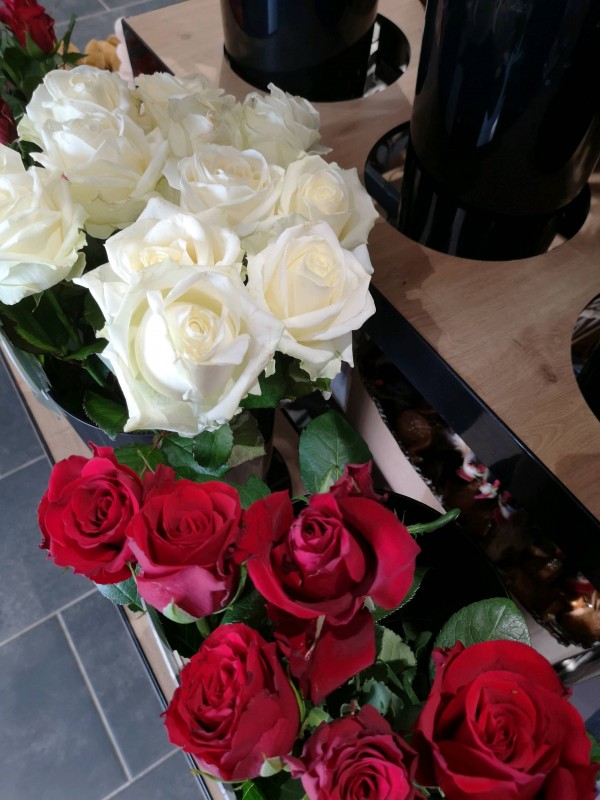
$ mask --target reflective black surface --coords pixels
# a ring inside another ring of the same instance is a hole
[[[293,94],[298,94],[311,100],[324,101],[347,99],[362,96],[366,82],[374,25],[377,14],[377,0],[221,0],[226,55],[234,71],[251,84],[264,90],[270,82]]]
[[[406,161],[411,183],[404,188],[404,210],[399,225],[410,236],[428,245],[431,230],[432,246],[460,255],[493,259],[493,255],[465,252],[460,243],[475,239],[482,224],[488,228],[491,247],[501,246],[506,235],[515,237],[514,255],[506,248],[496,258],[518,258],[544,252],[552,238],[555,215],[580,195],[600,153],[600,94],[597,83],[600,72],[600,4],[595,0],[429,0],[411,124],[411,140],[414,150]],[[438,218],[443,226],[454,228],[443,248],[435,240]],[[490,221],[481,214],[499,215],[499,219]],[[471,226],[462,218],[473,214]]]

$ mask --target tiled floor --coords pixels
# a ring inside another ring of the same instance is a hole
[[[9,800],[198,800],[203,795],[185,757],[169,744],[160,716],[163,707],[128,629],[118,610],[98,593],[86,579],[64,571],[54,565],[38,547],[40,536],[36,519],[36,506],[46,487],[51,465],[4,364],[0,364],[0,557],[0,799]]]

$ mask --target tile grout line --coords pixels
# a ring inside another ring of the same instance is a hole
[[[132,781],[132,776],[123,756],[93,687],[70,634],[60,612],[56,615],[66,640],[82,676],[97,712],[105,729],[105,731],[112,745],[116,755],[128,781]]]
[[[160,766],[169,759],[180,753],[180,749],[175,749],[168,753],[144,769],[127,783],[105,796],[102,800],[112,800],[115,798],[118,800],[118,796],[124,791],[156,768]]]
[[[0,480],[11,476],[26,468],[35,464],[41,460],[46,459],[47,461],[47,457],[45,453],[43,453],[37,457],[26,462],[17,467],[16,467],[9,471],[0,475]]]
[[[8,637],[0,642],[0,648],[41,625],[77,603],[96,593],[98,589],[92,589],[65,604],[58,609],[43,617]]]

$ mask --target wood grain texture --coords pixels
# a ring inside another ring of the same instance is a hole
[[[368,241],[374,268],[374,283],[397,309],[522,442],[595,516],[600,520],[600,425],[579,393],[571,365],[570,345],[572,330],[580,311],[600,290],[600,174],[592,180],[592,210],[583,228],[573,239],[543,256],[511,262],[480,262],[448,256],[417,245],[380,219]],[[345,167],[357,166],[360,174],[375,142],[390,129],[410,119],[424,12],[419,0],[380,0],[379,11],[403,30],[411,45],[411,62],[407,73],[385,91],[358,100],[316,105],[322,116],[322,142],[333,148],[332,158]],[[222,31],[218,5],[215,0],[191,0],[127,20],[136,33],[179,75],[199,72],[238,97],[253,89],[231,72],[222,55]]]

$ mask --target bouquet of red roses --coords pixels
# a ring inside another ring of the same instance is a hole
[[[406,526],[372,485],[368,449],[338,416],[330,412],[314,420],[300,436],[300,465],[309,496],[292,500],[287,492],[266,493],[256,484],[238,490],[222,480],[202,482],[179,476],[156,449],[138,448],[136,465],[130,449],[96,448],[92,459],[74,456],[56,465],[38,511],[43,543],[56,563],[89,576],[110,598],[143,606],[183,633],[189,656],[164,719],[171,741],[194,756],[201,772],[227,784],[247,800],[368,800],[408,800],[441,792],[451,800],[535,800],[593,800],[595,771],[583,722],[549,663],[528,645],[527,627],[514,605],[504,597],[478,601],[454,613],[434,635],[403,615],[424,581],[424,570],[418,567],[419,536],[445,536],[442,526],[453,514],[431,524]]]
[[[73,18],[64,36],[58,41],[53,20],[46,12],[44,7],[33,0],[0,0],[0,143],[9,145],[17,140],[17,125],[36,87],[40,84],[47,72],[75,62],[82,57],[80,53],[69,53],[69,44],[75,19]]]

